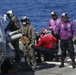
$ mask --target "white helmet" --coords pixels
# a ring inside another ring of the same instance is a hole
[[[29,23],[29,18],[27,16],[23,16],[25,17],[22,17],[21,22],[25,22]]]
[[[14,12],[11,10],[10,10],[7,12],[7,16],[11,18],[13,15],[14,17]]]
[[[62,13],[61,17],[68,17],[69,19],[69,15],[65,12],[66,13]]]
[[[56,15],[58,16],[58,13],[56,11],[52,11],[54,12],[51,12],[51,16]]]

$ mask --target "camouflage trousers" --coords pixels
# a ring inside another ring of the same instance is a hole
[[[24,49],[22,50],[24,50],[25,62],[27,62],[27,63],[32,70],[35,70],[36,66],[36,61],[35,52],[33,48],[28,45],[24,45]]]

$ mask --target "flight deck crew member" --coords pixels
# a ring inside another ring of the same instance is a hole
[[[59,36],[55,34],[56,32],[57,25],[58,25],[61,20],[62,19],[58,17],[58,13],[56,11],[52,11],[54,12],[51,12],[51,16],[52,18],[50,20],[48,25],[49,29],[49,31],[50,29],[52,34],[57,40],[56,44],[55,42],[55,46],[56,52],[57,50],[55,57],[57,62],[58,60],[58,44]]]
[[[58,40],[57,39],[49,33],[48,34],[46,29],[42,29],[42,32],[43,36],[41,37],[39,42],[38,43],[37,45],[36,43],[35,50],[37,51],[38,55],[38,60],[42,61],[41,60],[41,55],[40,57],[41,53],[42,53],[46,55],[48,55],[48,59],[46,59],[46,61],[50,61],[53,60],[55,52],[56,52],[55,49],[54,43]]]
[[[13,11],[11,10],[10,9],[7,13],[7,15],[10,20],[6,28],[5,29],[5,33],[9,30],[10,31],[14,31],[20,29],[20,25],[18,19],[15,15]],[[19,43],[19,39],[15,39],[17,40],[13,40],[11,43],[15,49],[15,58],[16,62],[19,62],[21,59],[20,54]]]
[[[74,51],[73,40],[74,30],[74,26],[72,22],[70,20],[69,22],[69,17],[67,13],[63,13],[61,16],[61,21],[58,26],[57,29],[58,27],[57,32],[58,33],[60,34],[61,48],[61,63],[59,67],[61,68],[64,67],[64,60],[66,57],[66,51],[68,50],[70,57],[72,61],[72,67],[75,68],[75,56]]]

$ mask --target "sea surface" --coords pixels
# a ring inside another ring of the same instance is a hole
[[[76,0],[0,0],[0,15],[2,15],[6,14],[8,10],[13,10],[16,16],[17,16],[20,22],[20,19],[24,16],[28,16],[30,19],[31,24],[34,25],[35,29],[36,27],[36,31],[39,31],[43,28],[47,28],[48,30],[48,23],[51,17],[50,14],[52,11],[57,11],[59,15],[59,18],[63,12],[67,12],[69,14],[70,18],[70,20],[72,20],[76,19]],[[6,27],[8,22],[8,20],[4,23],[4,27]],[[21,25],[21,22],[20,23]]]

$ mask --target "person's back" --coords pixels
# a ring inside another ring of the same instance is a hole
[[[20,24],[18,20],[17,16],[13,16],[11,19],[14,24],[13,27],[15,27],[11,29],[17,30],[20,29]]]
[[[35,50],[37,51],[37,55],[38,57],[37,62],[41,62],[41,58],[40,53],[44,53],[42,54],[47,55],[47,59],[46,60],[53,60],[55,52],[55,48],[54,43],[58,40],[56,38],[51,35],[51,33],[48,34],[46,29],[42,29],[42,32],[43,36],[41,37],[39,42],[38,43],[37,45],[36,43]],[[45,56],[44,59],[45,60]]]
[[[43,36],[40,41],[42,41],[42,46],[48,48],[54,48],[54,42],[56,42],[56,38],[54,37],[50,34],[47,34]],[[40,44],[36,45],[39,46],[39,45]]]
[[[9,30],[12,31],[14,31],[20,29],[20,24],[17,17],[15,16],[12,10],[11,10],[7,12],[7,15],[10,20],[8,24],[5,29],[5,32]],[[8,12],[12,11],[11,12],[11,13]],[[9,16],[10,15],[12,16]]]
[[[7,13],[7,15],[10,20],[8,24],[5,29],[5,33],[8,31],[14,31],[20,29],[20,25],[18,19],[15,15],[13,11],[11,10],[10,9]],[[15,51],[15,59],[18,63],[21,59],[20,54],[19,43],[19,39],[16,39],[11,42],[11,43],[15,49],[16,53]]]

